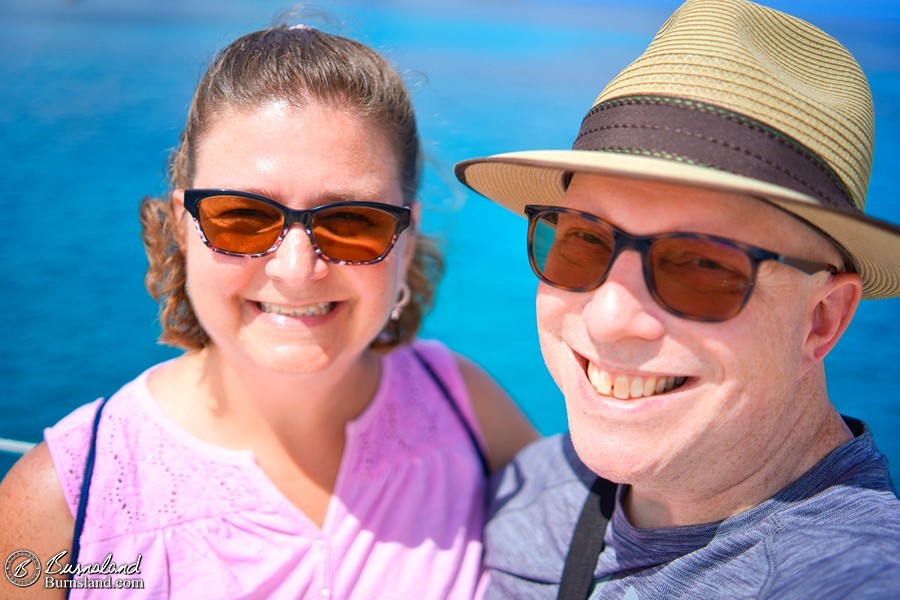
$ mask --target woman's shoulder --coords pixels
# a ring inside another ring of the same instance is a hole
[[[152,368],[122,387],[104,406],[97,429],[96,441],[92,441],[93,425],[98,406],[94,404],[79,409],[48,430],[45,436],[64,497],[73,513],[79,500],[87,455],[92,445],[96,448],[96,458],[91,479],[90,501],[86,517],[84,540],[97,543],[130,533],[163,530],[175,525],[204,519],[265,504],[270,499],[259,491],[259,472],[249,451],[219,447],[194,437],[169,418],[157,404],[147,380],[156,371]]]
[[[76,408],[43,432],[45,440],[26,453],[9,471],[0,486],[0,554],[7,555],[18,548],[25,548],[41,557],[51,556],[70,547],[72,540],[73,518],[79,495],[95,417],[103,399],[98,399]],[[131,393],[138,378],[119,390],[114,397],[121,399]]]
[[[166,448],[171,446],[164,437],[165,430],[154,412],[146,377],[161,365],[154,365],[123,386],[107,399],[98,399],[77,408],[44,431],[44,446],[62,493],[70,509],[74,512],[81,490],[86,460],[93,446],[98,456],[93,478],[101,481],[115,471],[117,480],[121,482],[130,462],[139,462],[149,455],[148,446]]]
[[[62,499],[59,482],[52,458],[46,444],[42,442],[31,449],[16,462],[2,481],[0,488],[0,502],[4,508],[0,512],[4,518],[30,508],[48,505],[47,499]],[[61,512],[72,518],[66,509]],[[65,504],[56,507],[65,509]]]
[[[16,551],[24,549],[43,559],[55,555],[71,546],[74,520],[62,492],[55,468],[46,444],[41,443],[25,454],[12,468],[0,484],[0,556],[7,557]]]
[[[154,366],[127,383],[107,399],[100,398],[80,406],[62,418],[55,424],[44,430],[44,438],[51,457],[58,469],[67,470],[73,468],[74,464],[83,463],[86,456],[95,419],[102,405],[104,416],[116,413],[135,415],[135,399],[146,393],[146,376],[157,366]]]
[[[434,340],[418,340],[411,347],[430,362],[436,363],[438,377],[445,375],[450,376],[448,386],[461,400],[460,407],[467,419],[474,422],[474,428],[485,447],[490,470],[494,472],[509,462],[520,448],[540,437],[533,426],[514,401],[492,375],[474,360],[450,349],[441,342]]]
[[[435,370],[441,372],[449,370],[454,371],[458,371],[457,356],[449,347],[439,340],[431,339],[417,339],[409,344],[398,348],[399,355],[409,354],[416,360],[420,362],[424,360]]]

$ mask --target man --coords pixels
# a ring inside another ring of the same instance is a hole
[[[827,396],[823,359],[848,326],[860,299],[900,296],[900,228],[863,215],[873,144],[872,100],[865,77],[848,51],[820,30],[791,16],[742,0],[689,0],[666,22],[646,52],[602,90],[570,151],[517,152],[459,163],[457,177],[474,190],[528,218],[529,259],[540,280],[536,313],[543,356],[566,401],[571,435],[548,438],[526,449],[500,478],[486,535],[489,598],[599,597],[606,598],[879,598],[900,595],[900,505],[885,462],[864,423],[839,415]]]

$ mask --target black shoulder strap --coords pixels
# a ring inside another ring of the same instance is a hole
[[[93,421],[90,441],[79,498],[75,521],[71,550],[69,556],[69,564],[73,566],[77,564],[80,551],[80,537],[83,529],[96,454],[96,442],[101,414],[109,398],[103,398],[97,410]],[[71,588],[66,588],[66,598],[68,598]],[[73,577],[70,572],[69,578]]]
[[[594,483],[586,500],[576,526],[563,572],[558,596],[558,600],[583,600],[588,598],[593,581],[593,576],[599,556],[604,547],[604,535],[615,505],[617,485],[605,479],[598,477]]]
[[[461,423],[466,431],[478,455],[484,475],[489,477],[490,471],[485,451],[482,447],[472,427],[472,424],[465,418],[455,400],[444,383],[436,373],[428,361],[416,350],[414,346],[410,345],[410,349],[415,357],[436,384]]]

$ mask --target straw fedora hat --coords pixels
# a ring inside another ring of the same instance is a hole
[[[864,299],[900,296],[900,227],[863,215],[872,160],[874,119],[871,95],[865,76],[848,50],[818,28],[784,13],[743,0],[688,0],[664,24],[644,53],[604,88],[584,119],[572,149],[515,152],[462,161],[454,172],[463,184],[521,215],[526,204],[561,204],[572,172],[588,172],[667,182],[748,194],[764,199],[812,225],[837,244],[862,278]]]

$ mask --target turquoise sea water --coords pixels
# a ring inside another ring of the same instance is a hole
[[[3,268],[0,314],[0,437],[38,441],[43,429],[83,402],[111,393],[148,366],[176,353],[157,344],[156,308],[141,284],[146,263],[139,240],[137,205],[142,196],[164,191],[164,158],[177,139],[193,88],[211,54],[239,34],[267,25],[290,4],[268,0],[3,0],[0,5],[0,162],[4,234],[0,248]],[[657,0],[599,1],[454,0],[430,3],[411,0],[361,2],[317,4],[329,18],[298,18],[360,39],[380,49],[401,69],[413,90],[430,163],[422,196],[426,204],[426,230],[443,238],[448,267],[435,310],[423,331],[478,361],[502,383],[545,434],[567,428],[561,397],[544,369],[536,340],[533,299],[536,283],[524,257],[524,221],[463,190],[452,175],[452,164],[465,158],[508,150],[569,147],[584,113],[606,81],[640,53],[678,1]],[[900,192],[895,165],[900,143],[900,9],[895,2],[773,1],[769,5],[800,15],[835,35],[855,53],[871,80],[878,118],[876,159],[869,199],[870,213],[900,223]],[[891,460],[895,480],[900,480],[900,404],[897,391],[900,300],[865,302],[841,343],[827,359],[830,395],[842,411],[866,419]],[[0,453],[0,475],[14,457]]]

